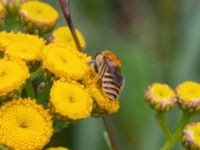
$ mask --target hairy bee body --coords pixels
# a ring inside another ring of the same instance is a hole
[[[102,89],[107,96],[110,100],[113,100],[118,98],[123,87],[124,81],[124,80],[120,72],[120,70],[121,64],[119,60],[112,52],[108,51],[103,51],[96,55],[95,59],[89,62],[89,63],[91,66],[97,73],[96,80],[101,79],[102,81]]]

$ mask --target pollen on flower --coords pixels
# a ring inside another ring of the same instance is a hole
[[[196,122],[194,123],[195,122],[188,124],[183,131],[182,137],[182,141],[185,147],[192,150],[196,150],[200,149],[200,122]]]
[[[145,99],[150,106],[154,109],[160,111],[169,111],[175,106],[177,99],[176,101],[176,97],[175,93],[168,85],[159,83],[155,83],[148,87],[145,94]]]
[[[82,85],[75,82],[71,83],[65,81],[57,80],[59,81],[55,81],[52,87],[50,94],[50,108],[53,113],[62,117],[62,119],[67,120],[77,120],[89,117],[92,110],[92,104],[93,106],[92,100],[90,96],[87,92]]]
[[[76,47],[76,46],[73,38],[68,26],[62,26],[64,27],[60,27],[53,31],[51,39],[52,44],[53,43],[59,43],[69,45],[74,47],[75,49]],[[77,35],[79,40],[82,47],[84,48],[86,47],[86,43],[84,38],[80,31],[77,28],[75,31]]]
[[[51,148],[47,148],[47,150],[70,150],[68,148],[62,147],[49,147]]]
[[[3,58],[5,59],[0,59],[0,92],[0,96],[5,96],[11,92],[17,91],[25,82],[25,81],[30,75],[28,69],[28,68],[25,64],[25,63],[20,60],[15,59],[13,58],[14,59],[9,58],[11,59]]]
[[[43,66],[45,68],[57,76],[57,77],[64,78],[67,80],[79,80],[85,78],[89,73],[90,68],[87,64],[87,63],[91,58],[89,57],[85,54],[72,49],[69,47],[65,47],[64,45],[56,44],[51,44],[45,48],[42,52]]]
[[[52,125],[52,121],[50,116],[47,110],[45,110],[42,106],[35,103],[35,100],[27,99],[20,99],[16,100],[13,100],[2,105],[0,109],[0,144],[16,150],[31,150],[42,149],[44,145],[46,145],[49,141],[52,135],[53,130]]]
[[[196,111],[200,110],[200,84],[192,81],[186,81],[182,83],[177,86],[176,91],[178,99],[178,102],[182,109],[189,111]]]
[[[89,86],[88,89],[87,89],[95,104],[96,104],[94,108],[93,107],[93,112],[96,114],[106,113],[110,114],[118,111],[119,107],[120,107],[119,102],[118,100],[110,100],[103,91],[101,87],[97,84],[93,84]]]
[[[32,24],[32,25],[42,29],[47,28],[52,28],[55,24],[59,16],[58,17],[58,13],[53,7],[46,3],[37,1],[29,1],[22,4],[20,10],[20,15],[23,21],[28,24]]]

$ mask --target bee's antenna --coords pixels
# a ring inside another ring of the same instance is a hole
[[[72,35],[76,45],[77,49],[82,52],[86,52],[85,51],[81,46],[76,33],[75,30],[72,20],[70,13],[70,9],[69,0],[59,0],[59,3],[62,9],[62,11],[66,20]]]

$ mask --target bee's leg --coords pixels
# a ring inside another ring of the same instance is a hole
[[[105,64],[103,65],[99,68],[99,71],[95,77],[89,84],[89,86],[95,83],[101,78],[102,78],[103,74],[104,74],[106,69],[106,65]]]

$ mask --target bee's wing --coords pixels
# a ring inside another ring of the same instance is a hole
[[[112,63],[109,59],[105,59],[105,61],[108,67],[107,67],[109,70],[111,76],[116,85],[118,85],[121,91],[122,88],[123,90],[125,80],[124,79],[124,78],[121,74],[120,69],[115,67],[113,63],[113,61]]]

